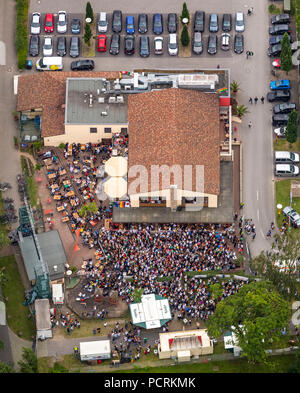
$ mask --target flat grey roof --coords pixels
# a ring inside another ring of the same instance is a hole
[[[34,305],[35,305],[36,317],[36,325],[37,331],[42,330],[50,330],[51,328],[50,313],[50,306],[49,299],[36,299]]]
[[[122,95],[124,103],[109,103],[109,97],[116,97],[116,94],[106,93],[102,91],[105,87],[109,87],[109,81],[106,85],[104,78],[68,78],[66,82],[66,98],[65,121],[65,125],[72,124],[127,124],[127,98],[126,94]],[[92,105],[90,105],[90,94],[92,94]],[[102,112],[107,112],[106,116],[101,115]],[[105,102],[99,102],[99,99],[103,101]]]

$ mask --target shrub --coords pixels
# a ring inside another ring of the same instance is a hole
[[[297,141],[298,133],[298,112],[295,110],[294,110],[290,113],[286,129],[286,138],[289,143],[294,143]]]
[[[190,40],[187,27],[188,26],[184,25],[181,35],[181,42],[184,47],[188,46],[190,41]]]
[[[189,12],[187,8],[186,2],[184,2],[183,5],[182,13],[180,19],[181,19],[181,23],[183,19],[186,18],[188,19],[188,23],[189,23],[190,17]]]
[[[291,70],[293,67],[292,56],[292,52],[289,37],[287,33],[285,33],[281,41],[281,47],[282,49],[280,55],[280,65],[281,69],[287,72]]]
[[[90,18],[91,20],[92,23],[94,19],[94,18],[92,6],[91,6],[90,2],[87,2],[86,9],[86,18]]]
[[[85,26],[85,33],[83,39],[84,37],[84,41],[89,47],[90,45],[90,40],[92,36],[92,33],[90,25],[86,23]]]
[[[28,45],[27,38],[27,27],[28,19],[27,21],[28,4],[28,0],[17,0],[16,11],[16,17],[15,40],[15,45],[17,52],[17,58],[19,70],[25,68],[27,55],[27,49]]]

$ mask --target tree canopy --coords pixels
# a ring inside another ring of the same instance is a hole
[[[11,363],[7,363],[0,361],[0,374],[3,373],[15,373],[15,371],[12,364]]]
[[[298,112],[295,110],[293,110],[289,115],[288,121],[286,129],[286,138],[289,143],[294,143],[297,141],[298,133]]]
[[[209,317],[207,325],[209,335],[217,337],[229,330],[233,327],[242,351],[242,356],[247,357],[250,362],[263,362],[267,363],[267,355],[265,350],[269,348],[271,343],[278,341],[281,336],[282,329],[287,329],[290,312],[288,303],[276,290],[271,282],[263,281],[257,281],[244,286],[236,293],[218,303],[214,314]]]
[[[289,37],[287,33],[285,33],[281,41],[281,46],[280,61],[280,65],[281,69],[288,72],[289,71],[293,68],[292,57],[292,52]]]
[[[18,363],[20,367],[20,372],[23,373],[38,373],[38,364],[37,357],[33,350],[31,348],[27,348],[23,347],[22,350],[22,359]]]

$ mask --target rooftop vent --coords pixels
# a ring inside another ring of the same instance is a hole
[[[101,111],[101,116],[107,116],[108,114],[108,112],[104,111],[102,113]]]
[[[98,97],[98,103],[104,103],[105,102],[104,97]]]
[[[110,96],[108,102],[111,103],[116,103],[116,97],[111,96],[111,98]]]
[[[57,265],[54,265],[53,268],[56,273],[58,269]]]
[[[117,103],[124,103],[124,97],[122,96],[117,96]]]

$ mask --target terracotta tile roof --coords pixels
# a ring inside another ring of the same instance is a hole
[[[215,94],[209,94],[193,90],[171,88],[163,90],[130,95],[128,99],[129,145],[129,168],[135,165],[144,165],[148,171],[148,188],[151,184],[150,165],[180,165],[182,169],[184,165],[193,165],[193,177],[192,190],[196,191],[196,165],[204,165],[204,192],[216,195],[220,194],[220,167],[219,144],[219,97]],[[130,184],[139,176],[128,178],[129,194],[135,193],[130,190]],[[158,187],[162,188],[162,178]],[[171,185],[174,179],[171,175]],[[181,187],[187,189],[191,187]],[[136,192],[140,192],[139,187]]]
[[[17,110],[19,111],[39,108],[43,108],[42,121],[42,137],[48,137],[63,134],[64,132],[64,120],[65,112],[61,105],[65,104],[65,97],[66,79],[72,77],[76,78],[80,77],[103,78],[113,79],[118,78],[119,72],[51,72],[45,72],[26,75],[19,77],[18,82]]]

